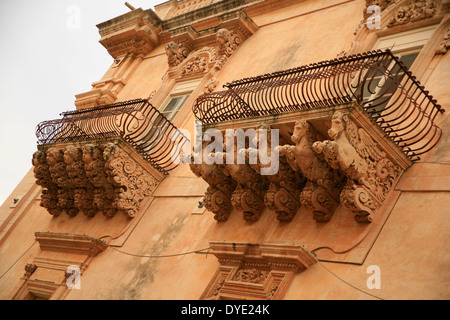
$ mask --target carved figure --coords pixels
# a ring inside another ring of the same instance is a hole
[[[54,216],[58,216],[62,213],[62,208],[58,207],[58,187],[52,180],[48,164],[46,158],[45,152],[41,151],[37,151],[33,154],[33,158],[32,162],[34,167],[33,169],[37,184],[43,188],[42,190],[40,206],[46,208],[49,213]]]
[[[114,188],[108,181],[105,171],[105,162],[103,158],[103,151],[99,146],[95,146],[91,144],[87,144],[82,147],[84,167],[86,176],[90,183],[94,188],[93,203],[97,210],[101,210],[103,214],[109,217],[113,217],[117,213],[117,209],[112,206],[112,204],[114,197]]]
[[[322,156],[313,151],[312,145],[316,140],[317,134],[312,126],[306,120],[297,120],[294,126],[294,131],[291,140],[296,145],[285,145],[278,148],[280,156],[285,156],[289,164],[294,171],[301,171],[308,181],[300,196],[300,203],[313,211],[315,220],[328,222],[339,202],[339,194],[344,182],[344,177],[336,170],[329,165]]]
[[[241,40],[239,36],[234,32],[227,30],[229,29],[222,28],[217,31],[216,38],[217,42],[219,45],[219,53],[224,55],[227,57],[231,56],[233,53],[237,48],[241,42]]]
[[[258,220],[265,206],[264,203],[264,195],[269,185],[269,182],[267,178],[255,172],[249,164],[249,160],[248,155],[246,155],[244,164],[237,164],[237,157],[238,152],[237,147],[237,143],[234,138],[234,134],[232,131],[227,132],[223,146],[226,152],[223,156],[223,164],[220,165],[226,174],[231,176],[236,182],[237,186],[233,193],[231,200],[234,207],[244,213],[244,218],[246,221],[253,222]],[[226,158],[226,153],[230,153],[234,151],[234,157],[235,163],[227,163]],[[227,140],[232,140],[233,143],[227,145]],[[233,136],[227,137],[232,134]]]
[[[264,204],[270,209],[276,212],[277,218],[280,222],[287,222],[291,221],[300,206],[300,193],[306,183],[306,178],[302,175],[301,171],[294,171],[289,165],[285,156],[282,156],[278,158],[278,169],[276,174],[266,176],[270,183],[269,187],[264,196]],[[271,156],[271,127],[265,124],[260,124],[256,131],[257,133],[254,144],[257,146],[257,150],[249,148],[245,150],[248,159],[251,153],[258,150],[269,157]],[[261,168],[270,166],[270,163],[262,164],[258,156],[256,164],[249,164],[257,173],[261,172]],[[261,143],[261,141],[267,141],[267,143]]]
[[[55,147],[52,147],[47,150],[46,155],[47,162],[52,180],[58,187],[58,197],[57,195],[58,202],[58,206],[61,210],[65,210],[69,216],[76,216],[80,210],[74,206],[74,188],[70,181],[66,171],[66,165],[64,161],[64,155],[63,151]]]
[[[222,170],[222,167],[214,163],[208,164],[203,161],[201,164],[194,164],[194,155],[191,155],[191,161],[190,166],[191,170],[197,177],[201,177],[209,185],[204,196],[204,204],[207,209],[214,213],[214,219],[218,221],[227,221],[232,210],[231,198],[232,194],[236,187],[236,183],[226,171]],[[203,151],[207,144],[205,144],[202,151]]]
[[[178,44],[172,41],[165,45],[165,51],[168,58],[168,63],[170,67],[178,66],[187,56],[189,54],[189,50],[182,44]]]
[[[316,142],[313,147],[317,153],[323,153],[326,160],[332,168],[341,170],[347,177],[347,183],[340,196],[341,202],[346,208],[355,212],[355,219],[359,222],[370,222],[372,213],[384,200],[399,172],[399,168],[393,165],[391,161],[387,158],[385,152],[381,151],[375,142],[364,129],[358,128],[354,122],[347,116],[338,111],[332,116],[332,126],[328,132],[329,136],[334,140],[330,141],[328,140],[321,142]]]
[[[69,181],[75,189],[74,190],[74,205],[87,216],[91,217],[95,216],[98,210],[93,204],[94,192],[93,186],[89,182],[85,174],[84,165],[82,158],[82,150],[74,146],[70,145],[64,149],[64,161],[66,164],[66,169]]]

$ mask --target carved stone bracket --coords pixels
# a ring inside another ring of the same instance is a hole
[[[212,253],[217,257],[220,265],[216,273],[203,293],[200,299],[218,300],[219,299],[242,299],[265,300],[273,300],[282,299],[296,273],[302,272],[316,262],[315,258],[306,250],[302,246],[273,244],[257,244],[222,242],[211,242]]]
[[[134,217],[140,209],[140,205],[143,199],[151,194],[162,179],[161,175],[155,172],[151,166],[144,161],[124,143],[118,140],[114,142],[74,144],[53,146],[46,149],[43,147],[34,154],[33,161],[36,183],[42,186],[41,206],[47,209],[50,214],[57,216],[64,211],[69,215],[74,216],[80,211],[89,217],[94,217],[100,210],[105,216],[112,217],[118,212],[124,212],[130,217]]]
[[[401,170],[399,166],[393,164],[384,151],[380,149],[376,141],[369,135],[365,129],[357,126],[354,121],[349,118],[349,116],[339,111],[334,113],[332,120],[332,127],[328,130],[328,134],[333,140],[326,140],[322,142],[316,142],[313,147],[316,152],[324,154],[326,160],[333,169],[340,170],[347,178],[347,183],[340,195],[341,203],[348,209],[355,212],[355,219],[359,222],[371,222],[371,216],[374,212],[384,201],[391,188],[398,177]]]
[[[287,145],[281,146],[278,148],[280,155],[285,156],[289,164],[294,171],[300,171],[308,181],[300,194],[300,202],[307,208],[312,210],[314,214],[314,219],[321,222],[329,221],[339,203],[339,193],[343,186],[345,179],[338,170],[333,169],[325,160],[322,156],[313,151],[313,144],[318,140],[318,134],[310,123],[304,120],[299,120],[295,122],[293,135],[291,139],[296,145]]]
[[[214,213],[214,218],[218,221],[226,221],[228,218],[232,210],[231,197],[236,185],[230,176],[230,175],[223,171],[219,165],[202,163],[200,164],[195,164],[194,157],[192,157],[190,166],[191,170],[196,176],[201,177],[209,184],[204,197],[204,204],[207,209]]]

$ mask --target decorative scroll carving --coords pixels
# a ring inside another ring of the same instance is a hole
[[[49,166],[47,162],[45,152],[40,151],[36,151],[33,155],[33,160],[32,162],[34,167],[33,169],[37,184],[43,188],[41,197],[41,201],[40,205],[45,208],[51,215],[58,216],[61,214],[62,210],[58,205],[58,186],[52,181],[50,173]]]
[[[300,203],[313,211],[315,220],[324,222],[329,221],[339,202],[339,194],[343,186],[344,178],[339,171],[333,169],[325,160],[322,156],[317,154],[312,148],[313,144],[317,139],[317,134],[312,126],[307,121],[301,120],[297,120],[294,127],[294,132],[291,138],[296,146],[288,145],[280,146],[278,149],[281,156],[285,156],[289,164],[294,171],[300,171],[308,180],[305,187],[300,194]]]
[[[388,23],[387,27],[391,27],[404,24],[421,20],[427,18],[433,17],[437,10],[437,6],[434,0],[417,0],[408,5],[401,6],[396,12],[394,16]]]
[[[214,219],[218,221],[227,221],[232,210],[231,197],[236,187],[236,183],[226,171],[222,170],[221,166],[214,163],[210,164],[203,162],[200,164],[194,164],[194,156],[191,156],[191,160],[190,167],[192,172],[197,176],[203,178],[209,185],[204,196],[204,206],[210,211],[214,213]]]
[[[216,40],[219,45],[219,54],[221,55],[225,55],[226,57],[230,57],[240,44],[241,43],[241,39],[237,34],[236,32],[228,30],[229,29],[222,28],[217,31],[216,36]]]
[[[220,265],[215,275],[199,299],[246,299],[259,300],[282,299],[285,292],[288,288],[295,274],[303,271],[316,262],[313,256],[301,247],[297,246],[270,244],[254,244],[219,242],[211,242],[212,253],[217,257]]]
[[[76,216],[80,210],[75,207],[74,200],[74,187],[71,183],[68,176],[66,169],[66,165],[64,161],[64,155],[63,151],[55,147],[52,147],[47,150],[46,155],[47,162],[49,166],[49,170],[52,181],[58,186],[57,195],[57,207],[61,209],[66,211],[69,216]]]
[[[28,278],[29,277],[32,275],[37,268],[36,264],[28,263],[27,263],[24,269],[25,269],[25,272],[24,277]]]
[[[446,54],[448,50],[450,47],[450,28],[448,28],[445,33],[444,38],[441,42],[439,46],[436,51],[436,54]]]
[[[205,84],[203,93],[206,94],[213,92],[216,87],[217,87],[218,82],[217,78],[213,77]]]
[[[264,195],[269,185],[269,181],[266,176],[262,176],[250,167],[248,154],[245,154],[245,162],[242,164],[237,163],[238,156],[237,143],[234,138],[234,136],[230,137],[226,136],[223,146],[226,153],[230,153],[234,151],[234,158],[236,163],[227,163],[226,154],[224,154],[223,163],[225,163],[220,165],[228,176],[229,175],[237,182],[237,186],[232,195],[231,200],[234,208],[243,212],[245,221],[253,222],[258,220],[265,206],[264,201]],[[233,145],[227,145],[227,140],[233,141]],[[226,133],[233,135],[232,131]]]
[[[182,71],[181,74],[183,76],[201,73],[205,72],[207,69],[207,59],[199,56],[197,56],[188,62]]]
[[[288,222],[292,220],[300,206],[300,193],[306,183],[306,179],[300,171],[294,171],[289,165],[285,156],[279,157],[278,170],[275,175],[267,175],[270,185],[264,196],[264,204],[270,209],[276,212],[277,218],[280,222]],[[270,157],[270,147],[272,143],[271,138],[271,127],[261,123],[257,131],[257,146],[259,151]],[[269,167],[270,164],[265,165],[260,162],[258,157],[256,164],[249,164],[258,174],[262,167]],[[252,149],[246,149],[248,159]],[[267,143],[261,144],[260,141],[267,141]]]
[[[98,210],[94,205],[93,201],[94,195],[94,189],[92,184],[88,180],[85,172],[83,158],[83,153],[81,149],[71,145],[68,145],[64,151],[64,161],[66,164],[67,177],[74,188],[74,203],[75,207],[89,217],[95,216]]]
[[[121,148],[117,144],[111,143],[107,143],[104,147],[105,171],[108,176],[108,180],[114,187],[115,196],[113,201],[113,205],[118,211],[123,211],[131,217],[134,217],[140,209],[140,203],[144,198],[152,193],[158,182],[154,177],[146,172],[141,165],[134,160]]]
[[[172,41],[165,45],[165,51],[168,58],[168,61],[169,67],[173,67],[179,65],[188,55],[190,51],[188,49],[184,44]]]
[[[374,210],[380,206],[384,201],[400,172],[400,168],[396,166],[387,158],[386,153],[380,150],[377,144],[363,128],[358,128],[354,122],[341,112],[337,110],[332,118],[332,126],[328,132],[333,141],[316,142],[313,147],[316,152],[324,154],[326,160],[333,169],[341,170],[347,177],[347,183],[340,195],[341,203],[348,209],[356,213],[355,219],[359,222],[370,222]]]
[[[63,210],[72,217],[80,211],[91,218],[99,211],[111,218],[120,210],[132,217],[136,215],[144,198],[152,193],[159,181],[137,161],[130,156],[123,148],[116,143],[109,142],[104,145],[85,144],[81,147],[73,145],[68,145],[63,148],[51,147],[45,152],[38,150],[33,156],[34,171],[37,184],[43,186],[41,206],[45,207],[51,215],[58,216]]]
[[[117,213],[117,209],[113,207],[114,189],[112,185],[108,182],[107,175],[105,171],[105,162],[103,158],[103,150],[98,146],[90,144],[85,144],[82,148],[85,173],[87,178],[94,189],[93,202],[94,206],[105,215],[109,217],[113,217]]]

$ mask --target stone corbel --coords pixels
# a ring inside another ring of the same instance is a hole
[[[138,154],[123,142],[118,140],[100,144],[96,143],[84,143],[53,146],[47,149],[39,150],[33,155],[33,161],[36,183],[42,186],[41,206],[47,209],[50,214],[57,216],[64,211],[70,216],[74,216],[81,212],[90,217],[94,217],[100,210],[105,216],[112,217],[118,212],[122,212],[131,217],[135,217],[144,198],[150,196],[158,184],[164,178],[162,174],[158,172]]]
[[[340,170],[347,178],[347,183],[340,195],[340,199],[343,206],[349,210],[355,213],[355,219],[359,222],[370,222],[376,209],[382,205],[385,199],[398,177],[401,170],[399,166],[395,164],[387,157],[386,152],[381,150],[376,142],[367,132],[364,128],[358,127],[355,123],[347,114],[337,111],[332,118],[332,125],[328,132],[329,136],[333,139],[315,143],[313,147],[316,152],[324,155],[327,162],[333,169]]]
[[[159,45],[160,41],[159,36],[161,21],[157,15],[150,10],[143,11],[140,7],[121,16],[97,25],[101,38],[99,41],[108,51],[111,56],[115,59],[130,53],[146,55]]]
[[[190,166],[191,170],[196,176],[200,177],[208,183],[208,187],[205,194],[203,203],[208,210],[214,213],[214,219],[220,222],[228,220],[230,214],[233,208],[231,202],[231,197],[236,187],[236,182],[228,175],[224,171],[220,166],[214,163],[212,164],[207,164],[203,162],[200,164],[195,164],[194,160],[194,156],[192,156]]]
[[[223,146],[226,153],[230,153],[234,151],[234,163],[227,163],[227,154],[223,154],[223,164],[220,165],[223,169],[237,184],[236,188],[232,194],[231,201],[234,208],[242,212],[246,221],[251,222],[257,221],[265,207],[264,201],[264,197],[269,185],[269,181],[266,176],[263,176],[256,172],[249,164],[249,158],[247,154],[245,154],[245,160],[242,164],[238,163],[238,156],[237,143],[232,132],[229,132],[232,136],[230,140],[226,134]],[[233,141],[233,145],[227,145],[227,140]]]
[[[277,219],[281,222],[288,222],[292,220],[300,206],[300,193],[306,183],[306,178],[298,171],[294,171],[289,165],[284,155],[279,158],[278,169],[275,174],[266,176],[270,183],[269,187],[264,196],[264,200],[265,206],[276,213]],[[257,129],[257,142],[258,152],[261,152],[269,157],[271,150],[271,127],[262,123]],[[258,156],[256,164],[250,164],[256,173],[260,173],[262,168],[270,166],[272,164],[262,164]],[[246,148],[247,159],[253,150]],[[267,143],[260,143],[266,139]]]
[[[210,242],[212,252],[217,258],[220,264],[219,268],[200,298],[209,300],[226,299],[278,300],[282,299],[296,273],[302,272],[315,263],[316,261],[312,254],[300,246],[275,244],[257,244],[222,242]]]
[[[317,140],[317,133],[308,121],[302,120],[295,121],[294,131],[291,140],[296,145],[285,145],[278,148],[280,156],[284,156],[294,171],[300,171],[307,180],[306,184],[300,194],[300,201],[303,206],[313,211],[315,221],[326,222],[330,220],[339,203],[339,194],[343,187],[346,178],[337,170],[333,169],[325,160],[322,155],[317,154],[313,149],[313,145]]]

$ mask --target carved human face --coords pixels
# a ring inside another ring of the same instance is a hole
[[[93,158],[92,157],[91,150],[88,148],[83,148],[83,151],[82,158],[85,163],[88,163],[92,162]]]

